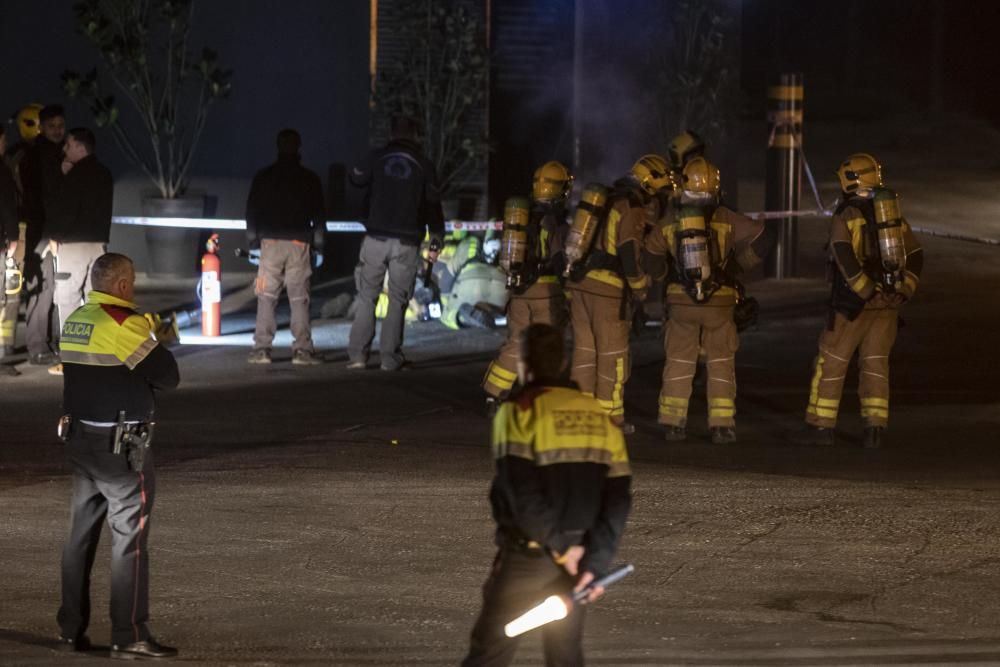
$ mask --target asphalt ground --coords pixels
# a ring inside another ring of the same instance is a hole
[[[626,411],[639,430],[627,439],[634,464],[634,506],[619,555],[638,570],[590,609],[585,649],[592,665],[877,665],[1000,664],[1000,485],[998,353],[1000,258],[994,248],[925,238],[926,268],[919,296],[904,312],[905,323],[893,354],[891,427],[884,450],[862,450],[854,375],[849,376],[836,449],[790,446],[786,435],[801,424],[816,341],[824,322],[827,289],[820,272],[821,239],[806,232],[808,278],[751,283],[762,305],[761,324],[743,335],[738,356],[738,445],[721,447],[708,442],[702,378],[697,381],[687,443],[665,443],[654,421],[663,351],[654,327],[634,342],[633,376],[626,390]],[[151,538],[152,628],[158,639],[181,648],[181,663],[213,665],[456,665],[463,654],[493,553],[487,492],[492,470],[479,381],[503,331],[447,331],[435,323],[413,324],[407,332],[412,372],[346,371],[344,347],[349,322],[316,321],[315,337],[328,363],[314,368],[292,367],[288,350],[277,350],[272,367],[247,367],[245,346],[182,346],[176,349],[183,385],[159,400],[156,505]],[[107,659],[106,647],[83,655],[56,654],[59,551],[67,526],[70,480],[53,429],[60,410],[61,380],[26,365],[21,376],[0,381],[0,665],[98,665]],[[108,540],[106,531],[94,570],[92,639],[107,642]],[[526,638],[517,664],[540,664],[538,638]],[[159,309],[171,294],[146,284],[140,304]],[[236,312],[226,318],[231,332],[252,326],[249,314]]]

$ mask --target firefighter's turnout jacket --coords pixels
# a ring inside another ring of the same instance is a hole
[[[76,420],[88,420],[98,422],[114,422],[123,409],[128,420],[148,420],[153,413],[154,404],[153,389],[173,389],[179,382],[178,367],[172,354],[153,340],[151,323],[135,310],[135,304],[99,291],[90,291],[85,304],[74,311],[65,322],[60,341],[60,357],[64,366],[64,410]]]

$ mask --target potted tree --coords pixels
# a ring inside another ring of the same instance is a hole
[[[229,96],[231,71],[220,67],[216,53],[204,48],[199,55],[191,52],[188,43],[194,0],[84,0],[73,5],[78,31],[98,50],[101,65],[84,74],[67,69],[61,77],[66,95],[87,100],[97,126],[106,129],[126,159],[146,176],[156,189],[143,198],[143,215],[159,217],[203,217],[206,199],[189,195],[190,171],[209,111],[216,101]],[[148,228],[147,237],[153,273],[182,273],[196,255],[197,231],[185,233],[172,229]]]
[[[380,66],[379,75],[374,88],[375,136],[384,135],[390,115],[402,112],[415,118],[421,126],[421,140],[428,157],[435,165],[445,201],[457,204],[457,196],[467,188],[469,179],[478,173],[488,152],[488,142],[485,127],[485,105],[488,86],[489,64],[483,20],[457,0],[412,0],[395,2],[387,5],[399,56]],[[446,217],[456,217],[456,212],[446,210]]]

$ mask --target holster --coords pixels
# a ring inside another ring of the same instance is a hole
[[[126,426],[131,427],[124,432],[122,439],[130,470],[134,472],[143,472],[147,455],[151,448],[155,424],[150,422]]]

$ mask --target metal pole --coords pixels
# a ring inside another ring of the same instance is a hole
[[[801,156],[803,116],[803,78],[801,73],[787,73],[780,76],[777,84],[768,87],[768,112],[769,134],[766,163],[765,208],[772,211],[798,210],[800,203],[802,172]],[[797,271],[798,250],[797,217],[789,217],[766,222],[777,228],[777,242],[765,265],[765,276],[782,279],[794,276]]]

